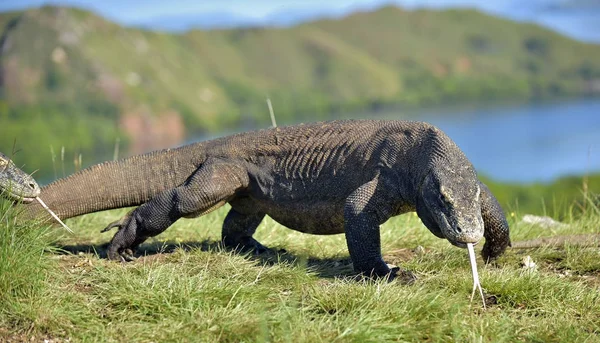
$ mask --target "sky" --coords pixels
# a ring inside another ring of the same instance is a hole
[[[0,4],[0,11],[14,10],[41,6],[45,4],[69,5],[93,10],[108,18],[123,24],[132,24],[149,18],[172,14],[226,12],[248,17],[259,18],[266,17],[270,14],[284,10],[303,9],[310,9],[324,7],[330,10],[349,11],[356,9],[364,9],[373,8],[385,4],[394,3],[409,8],[418,6],[433,7],[456,6],[475,6],[493,11],[494,7],[501,6],[502,2],[506,3],[511,1],[441,0],[358,0],[351,1],[345,0],[254,0],[219,0],[209,1],[179,0],[175,1],[153,0],[105,0],[101,1],[95,0],[2,0]]]
[[[274,23],[273,19],[299,18],[300,21],[321,16],[331,16],[338,17],[357,10],[369,10],[388,4],[393,4],[409,9],[421,7],[432,8],[459,7],[470,7],[492,14],[515,20],[534,22],[576,39],[600,44],[600,0],[203,0],[40,0],[0,0],[0,11],[19,10],[31,7],[37,7],[47,4],[73,6],[93,11],[108,19],[123,25],[170,30],[162,24],[169,23],[181,26],[184,30],[189,28],[183,19],[198,16],[206,28],[215,27],[208,25],[219,18],[234,17],[233,23],[244,23],[239,18],[250,19],[249,23],[269,25]],[[292,20],[287,23],[298,23]]]

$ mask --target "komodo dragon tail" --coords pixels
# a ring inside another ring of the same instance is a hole
[[[69,218],[89,213],[117,208],[141,205],[163,190],[175,187],[185,181],[202,163],[205,155],[202,142],[177,148],[162,150],[114,161],[106,162],[89,167],[64,178],[59,179],[49,185],[42,187],[40,196],[53,211],[62,219]],[[49,217],[39,204],[35,203],[23,204],[25,217],[39,219],[49,219]]]

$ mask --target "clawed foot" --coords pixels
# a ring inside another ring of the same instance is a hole
[[[236,239],[236,240],[225,237],[222,241],[223,246],[228,249],[243,253],[250,253],[254,255],[261,255],[272,250],[264,246],[253,238],[250,237],[242,239]]]
[[[118,230],[109,244],[107,250],[107,259],[124,262],[130,262],[137,259],[134,254],[138,247],[145,239],[144,237],[140,237],[136,234],[137,226],[137,222],[134,215],[134,211],[131,211],[122,218],[107,225],[101,232],[107,232],[116,227]]]
[[[381,279],[385,280],[389,282],[396,280],[403,284],[411,285],[417,280],[417,276],[413,273],[407,270],[401,268],[397,266],[388,265],[387,272],[381,270],[380,273],[375,273],[374,271],[368,272],[360,272],[354,279],[358,281],[369,280],[377,280]]]
[[[417,279],[416,275],[410,271],[402,269],[398,267],[395,267],[395,268],[391,270],[395,270],[395,274],[394,279],[399,281],[399,282],[404,284],[411,285],[415,283]]]
[[[490,240],[486,240],[481,253],[483,259],[486,264],[494,264],[497,260],[506,250],[507,246],[511,246],[510,242],[508,242],[508,245],[504,245],[496,244]]]
[[[134,251],[131,249],[125,249],[120,252],[118,251],[115,253],[110,251],[110,245],[107,254],[107,258],[110,260],[124,262],[122,263],[131,262],[137,260],[137,257],[134,256]]]

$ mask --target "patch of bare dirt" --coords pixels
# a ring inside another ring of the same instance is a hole
[[[407,248],[395,249],[397,250],[388,251],[384,254],[383,259],[389,263],[398,265],[411,260],[419,253],[421,248],[411,249]]]
[[[180,115],[177,111],[171,110],[164,112],[157,116],[153,116],[148,108],[142,107],[123,115],[120,120],[120,127],[127,133],[131,140],[130,151],[131,154],[139,154],[166,147],[174,146],[181,143],[185,137],[185,127],[182,119]]]
[[[32,333],[34,328],[33,323],[28,329],[24,329],[11,331],[10,329],[0,327],[0,343],[22,343],[26,342],[31,343],[64,343],[71,342],[71,339],[55,338],[42,334],[36,334]]]
[[[101,73],[96,81],[96,85],[100,90],[107,98],[111,102],[117,104],[122,104],[125,100],[125,88],[121,80],[107,73]]]
[[[35,100],[34,95],[30,90],[40,82],[41,78],[41,74],[39,70],[35,70],[20,64],[18,56],[13,56],[3,63],[0,84],[5,90],[7,98],[19,103],[30,103]]]

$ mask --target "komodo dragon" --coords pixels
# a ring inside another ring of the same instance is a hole
[[[249,132],[98,164],[56,181],[42,188],[40,196],[61,219],[109,209],[141,205],[105,229],[118,228],[108,247],[108,259],[129,260],[133,251],[148,238],[159,234],[180,218],[204,215],[227,203],[231,205],[222,227],[222,242],[227,247],[261,252],[267,249],[251,237],[266,214],[289,229],[314,234],[345,234],[350,255],[356,272],[375,277],[395,277],[381,257],[379,226],[391,217],[415,210],[425,226],[437,237],[444,238],[460,248],[486,237],[482,255],[486,262],[497,257],[510,245],[509,228],[501,207],[486,186],[478,180],[474,168],[456,144],[438,128],[423,122],[397,121],[349,120],[308,124]],[[27,217],[40,217],[45,215],[38,203],[22,204]]]

